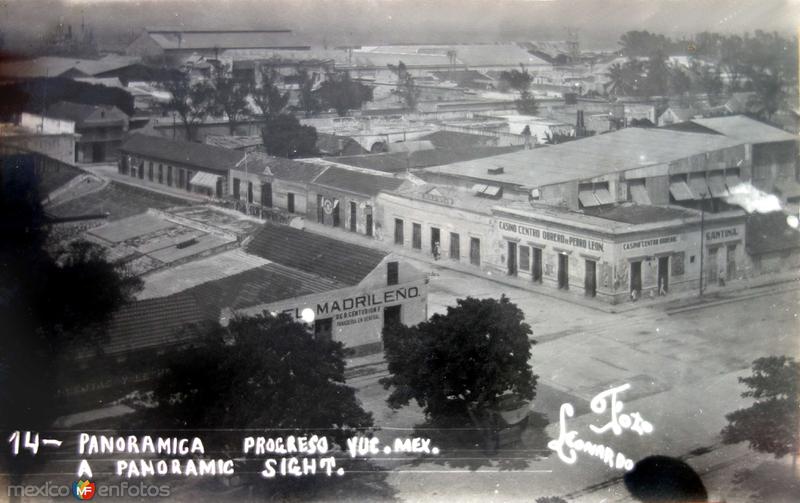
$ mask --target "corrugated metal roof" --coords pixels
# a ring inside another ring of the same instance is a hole
[[[62,101],[47,107],[45,115],[49,117],[71,120],[75,122],[77,126],[83,125],[91,119],[94,122],[107,122],[122,121],[128,117],[115,106],[99,105],[91,105]],[[102,112],[105,116],[101,118],[98,112]]]
[[[120,148],[121,151],[147,158],[154,158],[218,172],[224,172],[235,167],[244,157],[243,152],[198,143],[179,140],[174,140],[157,136],[149,136],[141,134],[132,134],[123,144]]]
[[[165,31],[148,33],[153,41],[165,50],[231,49],[266,48],[298,48],[307,46],[289,32],[227,32],[223,31],[215,32],[190,32]]]
[[[252,238],[245,251],[290,268],[332,280],[345,285],[357,285],[386,257],[387,253],[337,240],[324,236],[285,226],[266,224]]]
[[[269,156],[262,153],[248,154],[246,161],[249,172],[257,173],[262,173],[266,175],[273,175],[276,179],[286,181],[293,182],[308,183],[315,179],[327,167],[319,165],[301,161]],[[244,169],[243,164],[239,169]]]

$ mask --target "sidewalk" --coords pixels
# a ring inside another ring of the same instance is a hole
[[[635,302],[628,302],[612,305],[600,301],[581,298],[547,287],[533,284],[525,288],[501,275],[491,275],[461,263],[443,259],[437,261],[423,253],[415,253],[360,234],[345,231],[341,228],[333,228],[306,219],[304,223],[306,230],[336,239],[398,255],[418,264],[427,272],[435,273],[440,270],[450,270],[499,283],[509,287],[539,295],[543,295],[584,307],[611,314],[628,312],[644,308],[660,308],[675,311],[735,300],[765,293],[757,290],[774,285],[786,285],[783,289],[793,289],[800,288],[800,271],[790,271],[768,274],[734,281],[725,286],[711,285],[705,287],[704,295],[700,297],[697,290],[671,293],[667,296],[652,298],[642,298]]]

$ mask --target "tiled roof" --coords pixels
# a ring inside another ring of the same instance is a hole
[[[255,235],[245,250],[251,253],[285,266],[333,280],[346,285],[357,285],[386,257],[386,253],[285,226],[266,224]]]
[[[444,148],[412,152],[408,154],[403,152],[397,153],[369,154],[352,156],[332,157],[325,159],[333,162],[390,173],[400,173],[409,169],[430,167],[494,156],[516,151],[523,148],[519,146],[501,147],[480,146],[476,147]]]
[[[335,167],[329,167],[326,171],[317,177],[313,183],[315,184],[359,194],[370,196],[374,196],[384,190],[395,190],[405,183],[403,179],[365,173],[348,169]]]
[[[187,343],[196,338],[200,333],[201,326],[213,320],[217,314],[202,309],[194,297],[183,292],[170,296],[137,301],[122,307],[114,314],[106,326],[106,338],[102,345],[103,351],[109,355],[125,353],[140,350],[160,348],[171,345]]]
[[[297,160],[292,160],[279,157],[274,157],[261,153],[247,154],[248,171],[262,173],[266,175],[272,174],[275,178],[282,181],[308,183],[314,180],[321,172],[325,170],[325,166],[310,163]],[[239,169],[244,169],[241,165]]]
[[[300,296],[343,288],[346,285],[335,280],[297,270],[275,263],[271,263],[244,271],[221,279],[200,284],[183,292],[195,296],[205,311],[219,313],[222,308],[229,308],[236,310],[263,304],[271,303]]]
[[[243,152],[198,143],[179,140],[174,140],[157,136],[148,136],[140,134],[134,134],[129,136],[119,149],[122,151],[148,158],[154,158],[165,161],[170,161],[181,164],[219,172],[234,168],[244,156]]]

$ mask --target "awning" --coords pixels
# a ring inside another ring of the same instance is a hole
[[[487,189],[487,185],[483,184],[476,184],[472,186],[471,190],[477,194],[481,194]]]
[[[491,197],[496,197],[499,193],[502,187],[489,185],[490,186],[487,186],[483,193],[488,196]]]
[[[218,180],[222,177],[220,176],[209,173],[203,172],[198,172],[190,179],[190,184],[193,185],[208,188],[212,190],[216,190]]]
[[[701,199],[705,196],[706,197],[710,197],[711,192],[708,186],[706,181],[705,176],[689,176],[688,186],[690,189],[694,199]]]
[[[651,203],[650,199],[645,186],[643,183],[636,183],[631,185],[630,183],[629,188],[632,200],[637,204],[642,205],[650,205]]]
[[[738,175],[728,174],[730,175],[726,175],[725,180],[728,190],[731,190],[736,186],[742,183],[742,182]]]
[[[598,201],[602,205],[613,204],[614,200],[610,193],[608,189],[604,188],[597,188],[594,190],[594,194]]]
[[[590,190],[585,190],[583,191],[579,191],[578,197],[581,204],[585,207],[591,207],[598,206],[601,204],[595,196],[594,192]]]
[[[716,174],[708,176],[708,186],[711,192],[712,197],[724,197],[729,195],[726,186],[724,178],[722,174]]]
[[[680,201],[693,200],[694,198],[692,192],[685,181],[676,181],[670,183],[669,191],[672,196],[676,201]]]

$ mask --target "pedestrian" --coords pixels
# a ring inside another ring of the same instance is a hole
[[[440,257],[440,245],[438,241],[434,243],[433,253],[434,259],[438,261]]]

